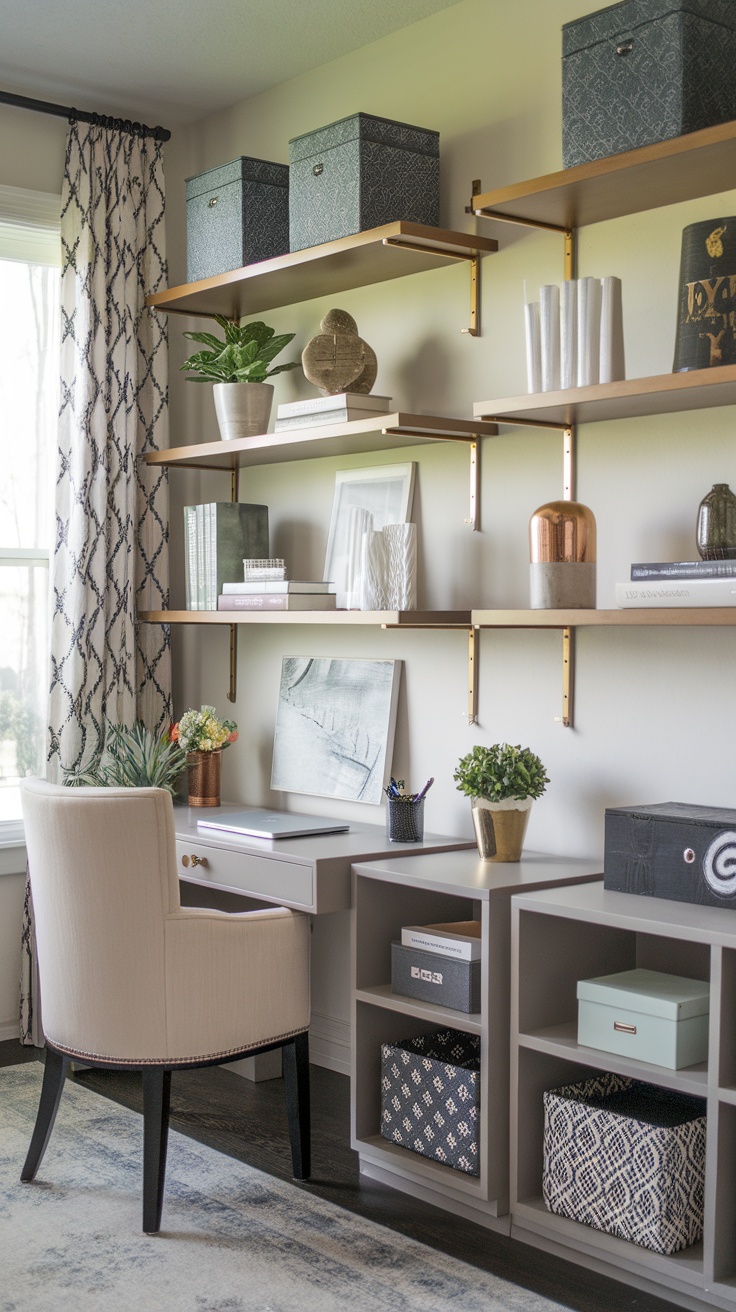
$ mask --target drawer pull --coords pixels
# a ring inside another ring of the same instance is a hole
[[[183,855],[181,859],[182,866],[188,868],[190,864],[193,867],[201,866],[206,869],[209,860],[205,857],[201,857],[195,854]]]
[[[691,864],[695,862],[696,856],[695,851],[691,848],[686,848],[683,853],[683,857],[686,863]]]
[[[218,197],[213,197],[208,200],[208,207],[213,208],[217,205],[218,201]]]
[[[315,177],[319,176],[323,173],[324,169],[324,163],[319,163],[314,165],[312,171]]]
[[[626,56],[632,52],[634,43],[633,39],[620,44],[616,47],[616,55],[620,57]]]
[[[634,1025],[617,1021],[613,1025],[614,1031],[635,1035],[637,1032],[637,1027]]]

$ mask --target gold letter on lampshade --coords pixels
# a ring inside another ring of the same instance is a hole
[[[596,608],[596,525],[593,513],[588,507],[574,501],[562,500],[545,504],[535,511],[530,522],[530,604],[532,609]]]

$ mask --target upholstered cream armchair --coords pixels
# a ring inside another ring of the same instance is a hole
[[[310,1174],[308,1031],[310,1017],[308,917],[279,907],[235,914],[181,907],[176,866],[172,799],[165,790],[85,787],[73,789],[28,779],[22,783],[22,803],[35,916],[44,1031],[47,1039],[44,1079],[36,1124],[21,1180],[33,1180],[50,1137],[70,1059],[92,1066],[142,1071],[144,1108],[143,1232],[152,1233],[160,1229],[166,1159],[171,1070],[219,1064],[281,1046],[294,1176],[302,1180]]]

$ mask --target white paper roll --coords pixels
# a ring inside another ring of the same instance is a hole
[[[524,305],[528,391],[532,394],[541,391],[541,351],[540,328],[540,309],[539,302],[531,302]]]
[[[599,382],[604,383],[625,379],[625,365],[622,308],[622,292],[621,279],[611,276],[602,278],[601,306],[600,357]]]
[[[577,386],[577,299],[578,293],[577,280],[571,279],[562,283],[560,311],[560,354],[561,358],[560,375],[560,385],[564,390]]]
[[[578,289],[577,308],[578,331],[577,335],[578,345],[577,386],[584,386],[599,383],[600,345],[601,287],[600,280],[590,277],[577,280]]]
[[[557,391],[560,387],[560,288],[556,285],[545,285],[540,288],[539,316],[540,320],[541,390],[546,391]]]

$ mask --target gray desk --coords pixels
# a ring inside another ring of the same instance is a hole
[[[474,840],[427,834],[423,843],[392,843],[386,839],[385,826],[350,821],[350,832],[276,840],[261,839],[197,828],[197,819],[204,818],[202,809],[176,806],[174,811],[179,879],[191,884],[315,914],[347,910],[351,907],[351,866],[355,863],[395,857],[475,848]],[[220,814],[243,809],[243,804],[227,803],[218,809]]]

